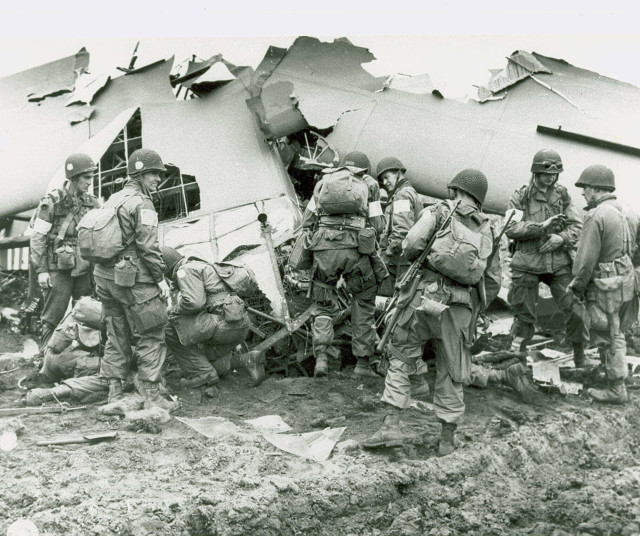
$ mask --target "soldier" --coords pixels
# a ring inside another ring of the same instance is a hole
[[[511,330],[513,351],[525,351],[535,332],[536,312],[539,285],[541,281],[549,285],[553,296],[565,317],[566,339],[573,344],[574,363],[578,367],[585,365],[584,343],[588,336],[582,320],[572,311],[571,300],[565,289],[571,280],[572,255],[583,225],[565,187],[557,183],[559,175],[563,170],[561,158],[555,151],[544,149],[535,154],[531,168],[532,176],[530,183],[515,191],[509,203],[509,209],[516,209],[522,216],[521,221],[513,221],[506,230],[506,235],[516,243],[511,265],[512,282],[508,298],[514,312],[514,320]]]
[[[138,376],[143,387],[146,407],[159,406],[170,411],[177,406],[161,397],[158,386],[161,378],[161,371],[166,355],[164,329],[168,322],[165,300],[169,299],[169,288],[164,278],[164,265],[158,239],[158,216],[151,199],[151,192],[155,191],[166,170],[158,153],[148,149],[140,149],[131,154],[128,164],[128,180],[122,190],[112,195],[102,208],[115,208],[122,235],[123,249],[114,262],[96,265],[94,272],[98,298],[102,301],[107,331],[107,340],[101,366],[101,376],[109,380],[109,402],[114,403],[123,397],[122,383],[134,359],[138,367]]]
[[[429,388],[420,387],[425,378],[418,374],[426,341],[436,338],[436,380],[434,398],[435,415],[442,424],[439,453],[444,456],[454,450],[454,432],[464,412],[463,385],[468,382],[484,386],[489,382],[502,382],[513,386],[520,392],[526,391],[522,381],[523,368],[519,364],[513,370],[499,374],[492,374],[471,366],[469,348],[475,334],[476,322],[482,303],[485,277],[492,280],[494,284],[486,288],[499,289],[501,275],[498,255],[490,257],[493,246],[493,232],[489,219],[480,210],[488,188],[487,179],[480,170],[466,169],[457,174],[448,186],[460,202],[449,224],[452,230],[442,229],[429,254],[415,293],[400,296],[399,303],[407,304],[399,317],[388,348],[389,364],[382,400],[391,407],[381,429],[363,443],[364,447],[396,446],[402,443],[403,435],[400,424],[400,412],[410,406],[412,396],[421,397]],[[407,233],[404,249],[405,258],[412,260],[418,258],[433,234],[451,212],[451,202],[444,201],[425,210],[416,225]],[[486,303],[490,303],[495,295],[486,296]]]
[[[374,316],[377,279],[382,280],[387,273],[382,263],[374,269],[372,259],[376,254],[376,231],[373,224],[380,220],[381,210],[368,206],[373,186],[365,180],[367,168],[348,164],[353,163],[363,164],[358,154],[351,153],[345,156],[343,166],[328,171],[315,187],[313,197],[306,209],[302,225],[312,231],[309,247],[313,254],[312,291],[317,308],[312,331],[316,362],[314,375],[318,377],[328,375],[328,354],[336,351],[331,345],[334,333],[332,318],[340,310],[339,297],[345,290],[354,297],[351,301],[352,351],[357,360],[355,375],[377,377],[370,364],[370,359],[373,355],[375,340]]]
[[[588,211],[584,221],[584,230],[579,242],[569,289],[581,303],[586,299],[587,316],[590,323],[591,340],[599,349],[601,359],[604,364],[609,385],[607,389],[588,389],[587,393],[596,401],[622,404],[628,400],[624,381],[627,375],[626,344],[624,333],[637,319],[637,308],[633,258],[638,253],[638,216],[624,209],[614,196],[615,182],[613,171],[602,165],[591,165],[583,171],[576,185],[582,188]]]
[[[99,206],[97,199],[88,190],[91,185],[96,167],[90,156],[82,153],[74,153],[65,160],[65,174],[66,180],[62,188],[52,191],[41,200],[38,207],[30,243],[31,262],[36,271],[39,284],[46,296],[41,318],[42,329],[41,348],[44,349],[54,330],[65,315],[71,297],[75,300],[92,293],[91,266],[78,255],[76,225],[84,214],[90,210]]]
[[[405,176],[406,169],[400,160],[394,157],[386,157],[381,160],[377,167],[377,178],[387,192],[388,197],[385,209],[385,228],[380,239],[381,256],[391,275],[381,284],[380,295],[387,296],[393,295],[395,282],[402,277],[411,264],[402,254],[402,242],[410,228],[416,223],[422,210],[423,206],[418,194]]]
[[[170,324],[165,330],[165,337],[168,348],[175,357],[183,373],[182,383],[189,388],[215,385],[231,369],[231,350],[246,339],[250,324],[245,304],[235,291],[236,289],[245,296],[255,293],[258,284],[245,267],[228,263],[215,263],[211,264],[194,257],[186,258],[173,248],[161,247],[165,266],[165,276],[179,291],[176,302],[170,312]],[[241,363],[256,385],[264,379],[264,367],[260,356],[249,353]]]

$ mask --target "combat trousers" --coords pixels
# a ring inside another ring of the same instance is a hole
[[[106,395],[109,389],[109,385],[106,378],[96,375],[92,375],[83,377],[69,378],[61,382],[61,383],[71,388],[71,398],[77,400],[81,400],[87,397],[96,395],[102,393]]]
[[[385,389],[381,400],[399,408],[407,408],[410,402],[411,373],[420,374],[422,357],[425,343],[431,339],[436,339],[436,380],[434,394],[434,408],[436,417],[442,422],[457,423],[464,414],[463,386],[469,383],[471,375],[471,366],[469,349],[471,337],[470,333],[471,325],[475,317],[469,306],[460,304],[450,304],[439,318],[426,313],[422,308],[423,296],[438,299],[423,289],[417,292],[406,309],[401,313],[389,347],[390,359],[389,369],[385,381]]]
[[[513,270],[511,287],[508,296],[508,300],[513,309],[514,317],[511,333],[512,337],[522,337],[527,341],[531,340],[535,332],[536,312],[536,306],[539,290],[539,281],[549,285],[553,298],[563,314],[565,324],[566,340],[572,343],[586,343],[589,337],[588,331],[580,317],[572,311],[572,297],[565,291],[572,279],[571,270],[568,265],[553,273],[539,274]]]
[[[620,317],[619,312],[610,315],[609,320],[614,324],[608,326],[608,330],[599,330],[591,328],[590,332],[591,338],[591,342],[598,347],[600,355],[603,360],[608,381],[623,380],[627,377],[626,341],[625,337],[620,328]]]
[[[134,359],[138,368],[138,378],[142,381],[159,382],[167,350],[164,337],[164,329],[167,323],[167,317],[162,305],[158,286],[153,283],[136,283],[131,289],[116,285],[114,281],[95,275],[97,294],[103,306],[107,332],[107,340],[99,374],[104,378],[125,379]],[[164,310],[164,316],[159,312]]]
[[[51,271],[50,274],[52,286],[49,290],[46,298],[41,316],[41,320],[43,324],[43,334],[42,347],[44,348],[53,331],[58,325],[65,315],[71,298],[75,301],[84,296],[90,296],[93,290],[91,273],[86,273],[76,277],[71,277],[71,270],[65,270],[63,271]]]
[[[335,285],[342,272],[344,275],[345,287],[352,295],[351,304],[352,354],[357,357],[368,357],[373,355],[375,344],[375,301],[377,286],[369,258],[360,254],[355,249],[344,249],[342,250],[326,250],[314,252],[314,258],[318,264],[316,279],[320,282],[313,285],[313,296],[317,307],[312,326],[312,332],[315,355],[329,351],[334,336],[333,319],[341,308],[338,299],[338,291]]]
[[[174,326],[171,324],[165,328],[165,339],[168,349],[175,358],[181,370],[183,377],[188,379],[216,372],[210,360],[214,361],[231,353],[237,344],[246,338],[246,331],[244,337],[240,340],[231,344],[209,344],[201,345],[197,344],[189,345],[185,345],[180,342],[178,335]]]

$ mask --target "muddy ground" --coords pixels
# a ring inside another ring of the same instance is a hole
[[[436,456],[439,427],[433,415],[407,409],[402,423],[412,438],[403,448],[374,451],[363,450],[356,444],[378,429],[385,412],[378,402],[384,379],[355,379],[349,367],[324,379],[271,377],[258,388],[251,388],[241,372],[222,382],[212,398],[180,389],[177,372],[169,368],[168,383],[171,391],[179,395],[183,405],[176,415],[189,417],[222,416],[237,424],[240,432],[211,440],[174,419],[157,434],[130,432],[121,419],[100,417],[95,406],[62,415],[35,415],[21,417],[26,428],[14,450],[0,453],[0,535],[18,518],[28,518],[38,526],[41,535],[292,535],[296,534],[343,535],[490,535],[513,534],[550,535],[640,535],[640,398],[632,391],[632,402],[623,408],[595,406],[585,398],[538,392],[533,405],[523,405],[509,388],[466,389],[467,416],[457,435],[458,451],[444,459]],[[330,458],[324,465],[279,451],[242,421],[270,414],[278,414],[297,432],[310,431],[327,419],[347,428]],[[119,438],[109,444],[36,447],[35,440],[80,432],[118,430]],[[33,365],[25,364],[16,372],[0,375],[0,408],[18,405],[24,392],[16,388],[17,379],[33,371]],[[21,348],[21,337],[2,333],[2,353]],[[433,388],[434,370],[428,377]]]

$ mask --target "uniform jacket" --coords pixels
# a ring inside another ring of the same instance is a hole
[[[62,189],[55,190],[42,198],[38,207],[30,241],[30,251],[31,261],[36,268],[36,273],[41,273],[53,271],[58,271],[56,250],[59,246],[69,245],[77,249],[77,234],[76,225],[89,210],[100,207],[96,197],[89,193],[70,195],[68,190],[70,182],[66,181]],[[73,214],[63,238],[58,242],[57,237],[69,213]]]
[[[507,208],[516,209],[523,212],[523,217],[521,221],[511,223],[506,230],[506,235],[515,241],[516,248],[511,265],[513,269],[537,274],[552,273],[571,264],[570,252],[575,249],[582,227],[582,223],[578,212],[565,187],[556,183],[548,188],[546,193],[538,190],[533,183],[516,190],[511,198]],[[547,218],[563,213],[567,218],[566,223],[562,229],[542,231],[541,225]],[[558,234],[563,238],[564,244],[554,251],[543,253],[539,252],[540,247],[545,243],[550,234]]]
[[[584,220],[584,229],[579,243],[573,268],[574,281],[571,285],[578,294],[585,291],[589,283],[594,277],[599,263],[610,262],[623,256],[624,252],[623,242],[625,219],[629,236],[629,254],[637,267],[638,263],[638,234],[639,220],[638,215],[623,208],[614,194],[604,196],[595,206],[589,208]]]
[[[228,286],[219,276],[211,264],[195,259],[183,259],[176,264],[172,279],[179,290],[177,301],[172,311],[172,315],[195,315],[208,308],[214,302],[230,294]]]
[[[443,221],[449,213],[449,206],[445,203],[439,203],[424,210],[419,220],[409,231],[404,242],[404,254],[408,260],[412,261],[419,257],[434,233],[441,226]],[[487,265],[484,275],[484,288],[486,292],[486,303],[489,304],[499,293],[501,282],[501,274],[499,254],[496,254]],[[464,225],[471,229],[477,229],[489,218],[476,207],[462,203],[456,208],[456,213],[460,218]],[[487,227],[487,237],[494,243],[494,234],[491,227]],[[438,274],[443,280],[453,286],[459,285],[449,280],[444,275]],[[429,273],[437,274],[429,268],[424,276],[425,281],[430,281]]]
[[[388,265],[394,266],[411,264],[402,256],[402,243],[408,232],[418,220],[423,209],[423,205],[418,194],[407,179],[400,179],[395,191],[390,196],[385,211],[386,224],[384,232],[380,242],[383,257]]]
[[[128,197],[118,211],[118,217],[122,232],[124,242],[132,241],[130,245],[125,249],[121,256],[130,256],[134,261],[138,271],[135,282],[146,283],[160,283],[163,279],[164,264],[158,241],[158,216],[151,198],[138,181],[129,180],[122,190],[112,195],[104,206],[112,206],[119,202],[123,197]],[[113,265],[95,265],[94,275],[109,279],[114,280]]]

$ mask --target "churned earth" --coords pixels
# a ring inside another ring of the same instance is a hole
[[[183,406],[175,415],[189,417],[220,416],[238,425],[238,431],[211,440],[173,418],[158,434],[129,432],[124,420],[99,416],[96,406],[62,415],[21,416],[25,428],[14,451],[0,453],[0,535],[19,517],[36,523],[41,535],[309,535],[499,535],[503,534],[625,536],[640,534],[640,400],[634,390],[626,407],[595,406],[585,398],[538,392],[532,404],[524,406],[508,388],[466,389],[467,416],[457,435],[458,450],[446,458],[436,457],[439,427],[432,413],[407,410],[402,421],[409,439],[403,448],[365,451],[357,444],[378,429],[386,410],[378,403],[384,380],[354,378],[349,367],[324,379],[271,377],[256,389],[238,372],[222,382],[211,397],[181,389],[176,372],[168,373],[169,390],[180,396]],[[243,420],[277,413],[297,432],[313,431],[328,425],[347,428],[328,461],[322,464],[279,451]],[[34,441],[73,433],[118,430],[116,441],[94,445],[36,446]],[[16,387],[18,379],[34,372],[34,364],[24,363],[17,371],[0,375],[0,408],[20,405],[24,392]],[[3,352],[19,349],[19,336],[3,333],[0,342]],[[433,388],[434,371],[428,377]]]

